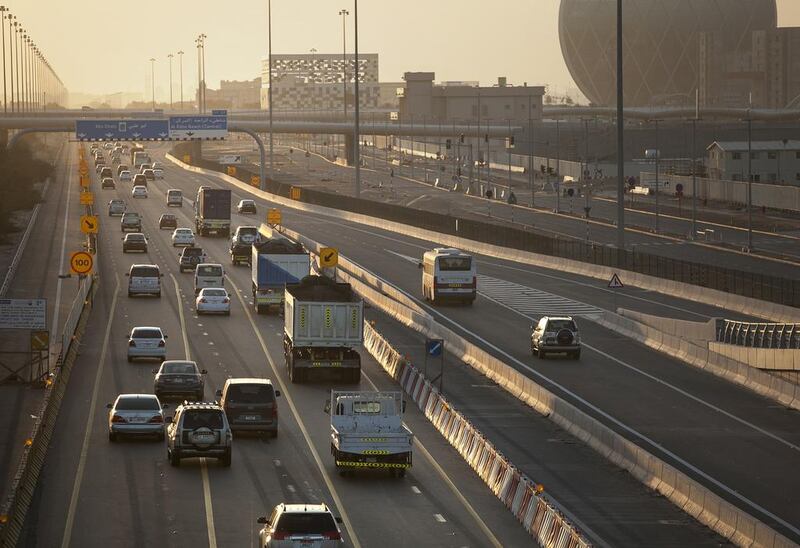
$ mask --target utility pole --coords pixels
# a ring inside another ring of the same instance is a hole
[[[155,58],[151,58],[150,60],[151,64],[151,81],[152,103],[152,110],[155,111],[155,98],[154,91],[155,87],[154,82],[154,68]]]
[[[272,58],[271,23],[271,0],[268,0],[268,75],[268,105],[269,127],[269,161],[270,165],[269,170],[271,180],[274,180],[274,158],[273,135],[273,107]]]
[[[343,106],[345,121],[347,117],[347,70],[346,47],[346,16],[349,15],[349,10],[343,9],[338,12],[342,17],[342,29],[343,51]]]
[[[624,110],[623,77],[623,4],[622,0],[617,0],[617,68],[617,161],[618,165],[617,208],[617,247],[621,250],[625,250],[624,189]]]
[[[3,100],[4,114],[8,113],[7,95],[6,72],[6,64],[5,41],[5,21],[6,17],[5,14],[9,9],[4,6],[0,6],[0,32],[2,35],[2,44],[3,66]]]
[[[556,205],[555,212],[559,214],[560,210],[561,180],[562,180],[560,170],[560,120],[556,118],[556,166],[555,170],[556,180]]]
[[[12,29],[13,23],[10,21],[15,17],[9,13],[8,17],[9,25],[9,71],[11,104],[11,109],[12,113],[16,112],[15,99],[15,74],[14,51],[14,32]]]
[[[201,69],[201,54],[200,56],[201,40],[199,36],[195,40],[197,52],[197,73],[198,77],[197,97],[198,113],[202,112],[201,85],[202,80]]]
[[[659,173],[660,161],[659,138],[659,120],[655,119],[655,141],[656,145],[655,154],[655,183],[656,187],[655,192],[655,233],[658,234],[659,230]]]
[[[530,93],[528,93],[528,133],[529,137],[528,150],[529,157],[528,166],[528,175],[531,194],[531,208],[533,208],[535,203],[535,192],[534,188],[535,184],[535,176],[533,171],[535,158],[534,153],[534,136],[532,111],[532,98]]]
[[[695,115],[692,121],[692,202],[691,225],[691,232],[690,239],[694,240],[696,236],[696,211],[697,189],[696,164],[697,157],[696,142],[696,125],[699,118],[699,89],[695,89]]]
[[[174,56],[171,52],[167,56],[169,63],[169,83],[170,105],[170,110],[174,109],[173,108],[173,81],[172,60]]]
[[[203,113],[207,112],[207,85],[206,81],[205,60],[205,39],[208,35],[202,34],[200,35],[201,41],[201,52],[202,74],[202,95]]]
[[[754,175],[753,177],[752,164],[752,128],[751,105],[747,112],[748,147],[748,171],[747,194],[748,233],[748,252],[752,252],[753,248],[752,227],[752,186]]]
[[[180,110],[183,110],[184,106],[183,83],[183,74],[182,63],[184,52],[183,50],[178,51],[179,61],[180,83]]]

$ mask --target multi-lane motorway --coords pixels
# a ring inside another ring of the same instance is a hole
[[[328,453],[328,425],[322,407],[329,385],[289,385],[280,352],[282,318],[251,314],[248,269],[227,267],[234,304],[231,318],[197,318],[193,310],[191,276],[177,273],[177,251],[172,248],[168,231],[158,231],[158,218],[165,210],[165,189],[178,188],[191,198],[199,185],[226,186],[216,177],[190,174],[166,161],[166,179],[150,183],[150,198],[132,201],[129,183],[118,184],[117,190],[95,191],[102,201],[120,196],[144,216],[144,231],[150,239],[147,255],[122,254],[118,218],[102,217],[99,260],[100,288],[82,352],[75,369],[26,530],[26,540],[39,546],[128,544],[173,545],[217,543],[222,546],[252,544],[256,530],[255,519],[280,501],[327,501],[346,519],[344,531],[351,543],[371,546],[393,538],[398,545],[524,545],[531,539],[413,410],[406,419],[422,441],[413,470],[404,481],[375,474],[342,478],[334,474]],[[800,448],[796,416],[763,398],[608,332],[589,321],[594,313],[620,306],[691,319],[731,315],[715,308],[631,289],[617,295],[597,281],[479,256],[480,297],[473,307],[430,310],[438,319],[654,453],[676,465],[739,506],[795,539],[800,536],[792,524],[800,523],[800,507],[792,501],[800,482],[794,470]],[[227,376],[268,376],[279,382],[281,427],[278,439],[236,438],[231,470],[209,463],[187,461],[180,469],[169,468],[163,443],[133,442],[112,445],[107,442],[105,405],[121,392],[151,392],[153,364],[125,362],[125,334],[135,325],[159,325],[168,333],[168,357],[190,357],[210,372],[205,395],[210,398]],[[414,260],[435,243],[318,215],[284,210],[284,224],[339,251],[415,297],[419,295],[419,272]],[[555,312],[579,315],[585,347],[581,362],[533,359],[528,349],[529,326],[538,315]],[[162,299],[127,299],[123,274],[133,262],[157,262],[165,273]],[[365,359],[364,389],[392,386],[372,360]],[[200,242],[212,258],[228,266],[226,240],[201,237]],[[190,200],[178,212],[180,226],[192,226]],[[234,215],[234,224],[258,224],[259,219]],[[160,162],[168,147],[149,147]],[[234,188],[234,199],[253,197]],[[262,214],[269,204],[257,201]]]

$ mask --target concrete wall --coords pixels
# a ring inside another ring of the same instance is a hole
[[[711,341],[708,345],[709,350],[759,369],[766,370],[796,371],[800,374],[800,350],[792,349],[780,349],[752,348]]]
[[[713,318],[706,322],[696,322],[656,316],[621,308],[616,311],[622,316],[656,329],[671,336],[678,337],[697,345],[705,347],[711,341],[716,341],[717,337],[717,333],[719,318]]]

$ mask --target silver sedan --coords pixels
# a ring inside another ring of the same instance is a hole
[[[106,404],[109,410],[108,417],[108,434],[110,442],[114,442],[122,435],[135,435],[139,436],[148,435],[154,436],[161,442],[164,438],[164,423],[163,407],[157,397],[151,394],[120,394],[113,403]]]

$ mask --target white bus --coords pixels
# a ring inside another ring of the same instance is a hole
[[[477,294],[477,280],[475,262],[470,255],[454,248],[437,248],[425,253],[420,267],[422,271],[422,290],[424,298],[433,303],[437,303],[447,300],[472,304]]]

